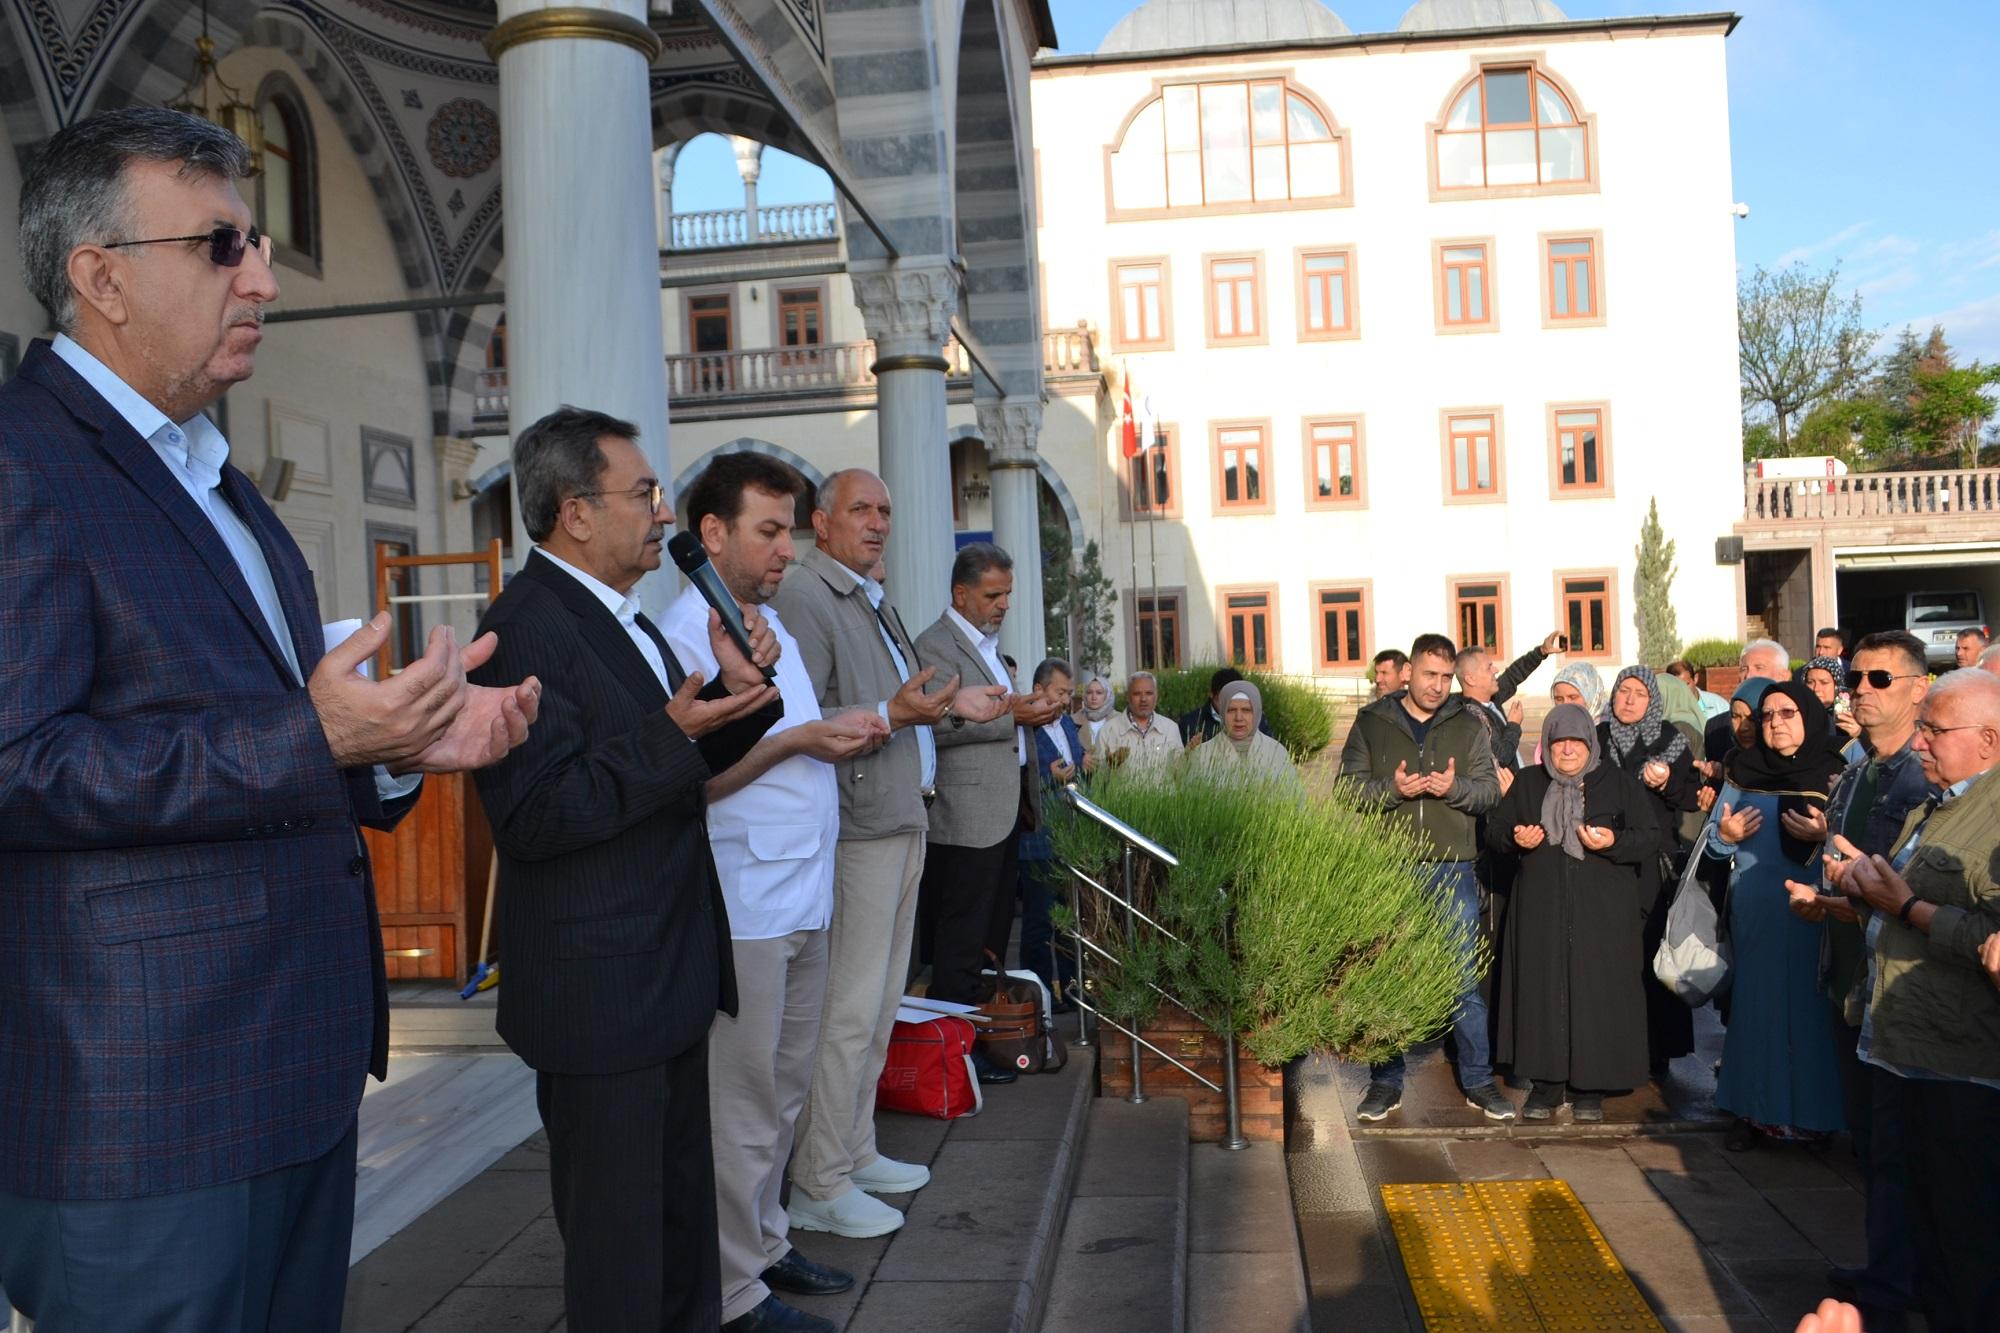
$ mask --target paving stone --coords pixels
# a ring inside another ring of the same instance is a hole
[[[1370,1139],[1356,1141],[1355,1152],[1365,1178],[1372,1187],[1393,1183],[1424,1183],[1453,1181],[1456,1177],[1441,1140],[1417,1140]]]
[[[514,1239],[465,1280],[465,1286],[550,1287],[560,1288],[563,1284],[564,1244],[554,1220],[544,1218],[532,1222]]]
[[[1456,1179],[1469,1181],[1530,1179],[1546,1177],[1549,1173],[1531,1145],[1502,1139],[1469,1139],[1450,1142],[1446,1153]]]
[[[1017,1142],[961,1142],[954,1135],[937,1154],[932,1183],[914,1197],[905,1222],[877,1271],[876,1282],[946,1282],[1019,1281],[1028,1275],[1026,1265],[1037,1244],[1054,1244],[1051,1196],[1063,1166],[1055,1152],[1025,1160]]]
[[[537,1131],[534,1135],[501,1157],[490,1169],[546,1172],[549,1164],[549,1150],[545,1131]]]
[[[877,1152],[896,1160],[929,1165],[948,1134],[954,1127],[972,1124],[978,1119],[949,1122],[929,1117],[884,1112],[877,1115]]]
[[[1706,1133],[1633,1138],[1624,1142],[1624,1151],[1644,1171],[1662,1171],[1680,1174],[1733,1172],[1720,1148],[1720,1137]]]
[[[1790,1330],[1804,1314],[1814,1310],[1828,1294],[1824,1279],[1825,1263],[1797,1264],[1777,1259],[1743,1258],[1728,1261],[1729,1270],[1750,1294],[1766,1317],[1775,1327]]]
[[[1822,1262],[1822,1258],[1809,1242],[1752,1187],[1736,1175],[1706,1174],[1676,1175],[1668,1172],[1647,1172],[1648,1178],[1705,1245],[1726,1262],[1735,1258],[1773,1258],[1804,1263]]]
[[[1592,1205],[1587,1211],[1652,1309],[1659,1315],[1761,1320],[1757,1307],[1722,1262],[1709,1253],[1670,1205],[1657,1200],[1650,1202],[1615,1202]]]
[[[357,1330],[405,1330],[447,1297],[464,1280],[550,1208],[549,1185],[544,1175],[523,1171],[487,1171],[474,1178],[349,1269],[343,1326]]]
[[[1187,1258],[1187,1333],[1232,1333],[1253,1329],[1263,1333],[1311,1333],[1308,1311],[1309,1299],[1294,1258],[1286,1253],[1193,1253]],[[1053,1330],[1063,1327],[1052,1322],[1047,1327]],[[1161,1333],[1157,1328],[1145,1333]]]
[[[844,1333],[936,1333],[947,1328],[953,1333],[1009,1333],[1015,1326],[1015,1299],[1021,1288],[1014,1282],[912,1281],[871,1284]]]
[[[1759,1190],[1780,1189],[1847,1188],[1847,1182],[1830,1166],[1829,1157],[1845,1149],[1837,1146],[1822,1153],[1810,1152],[1798,1145],[1766,1142],[1751,1151],[1726,1154],[1725,1161]]]
[[[1538,1157],[1549,1175],[1566,1181],[1577,1198],[1587,1206],[1601,1202],[1630,1202],[1653,1201],[1659,1197],[1645,1176],[1621,1147],[1616,1145],[1558,1144],[1545,1143],[1538,1146]]]
[[[520,1287],[463,1287],[453,1291],[410,1328],[410,1333],[544,1333],[564,1318],[563,1294],[560,1288]],[[348,1327],[370,1331],[405,1326],[368,1323]]]
[[[846,1326],[895,1236],[858,1239],[835,1236],[829,1233],[794,1230],[790,1236],[795,1248],[811,1260],[848,1272],[855,1277],[855,1285],[845,1292],[815,1297],[784,1294],[782,1299],[796,1308],[833,1321],[838,1328]]]
[[[1183,1327],[1186,1284],[1184,1215],[1179,1198],[1079,1197],[1071,1201],[1043,1322],[1051,1330],[1090,1330],[1094,1333],[1158,1333]]]
[[[1295,1208],[1299,1214],[1369,1211],[1373,1208],[1374,1192],[1363,1175],[1353,1142],[1344,1139],[1310,1153],[1287,1153],[1285,1163]]]
[[[1299,1219],[1300,1236],[1309,1285],[1314,1293],[1336,1293],[1367,1284],[1392,1284],[1397,1280],[1398,1261],[1392,1257],[1393,1242],[1386,1240],[1374,1211],[1336,1214],[1302,1214]]]
[[[1178,1098],[1160,1097],[1135,1105],[1121,1099],[1097,1098],[1089,1103],[1087,1131],[1075,1186],[1076,1197],[1125,1196],[1184,1198],[1189,1147],[1187,1102]]]
[[[1204,1253],[1267,1253],[1297,1256],[1300,1242],[1282,1149],[1276,1143],[1258,1143],[1239,1151],[1227,1151],[1212,1143],[1188,1146],[1189,1251]],[[1087,1156],[1095,1153],[1095,1137]]]
[[[1773,1333],[1772,1326],[1758,1314],[1737,1317],[1717,1316],[1661,1316],[1661,1322],[1668,1333]]]
[[[1073,1060],[1059,1073],[1018,1077],[1014,1084],[984,1087],[986,1109],[976,1116],[951,1123],[951,1138],[955,1141],[999,1139],[1061,1139],[1075,1122],[1074,1107],[1079,1098],[1089,1099],[1088,1062]]]
[[[1859,1266],[1866,1264],[1867,1254],[1865,1219],[1866,1197],[1850,1188],[1832,1190],[1814,1189],[1798,1190],[1776,1189],[1764,1191],[1764,1196],[1832,1265]]]
[[[1364,1330],[1368,1333],[1424,1333],[1418,1317],[1406,1301],[1400,1288],[1389,1284],[1367,1284],[1330,1292],[1315,1289],[1310,1297],[1311,1325],[1316,1330]]]

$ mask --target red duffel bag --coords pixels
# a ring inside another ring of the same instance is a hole
[[[895,1022],[883,1071],[878,1081],[878,1108],[948,1120],[977,1113],[984,1103],[971,1058],[976,1038],[975,1025],[962,1017],[941,1014],[925,1022]]]

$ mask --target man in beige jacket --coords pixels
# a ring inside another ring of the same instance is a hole
[[[883,557],[891,525],[891,497],[878,476],[857,468],[832,475],[820,487],[813,519],[817,545],[790,568],[772,604],[798,644],[824,716],[858,708],[879,713],[893,730],[883,748],[835,764],[840,810],[832,921],[828,937],[828,984],[811,1089],[797,1131],[789,1215],[792,1226],[853,1237],[881,1236],[902,1226],[903,1214],[872,1195],[909,1193],[929,1182],[926,1167],[882,1157],[875,1148],[874,1090],[907,976],[937,761],[932,726],[955,716],[983,723],[1007,711],[1004,687],[961,688],[952,675],[923,666],[904,626],[871,572]]]

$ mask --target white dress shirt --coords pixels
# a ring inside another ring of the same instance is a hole
[[[672,690],[660,650],[650,635],[637,625],[637,616],[641,608],[640,600],[635,595],[619,592],[587,572],[554,555],[544,547],[538,546],[534,549],[543,557],[571,576],[610,610],[638,649],[663,688],[671,694]],[[714,679],[715,671],[712,665],[706,669],[708,681]],[[702,624],[704,644],[706,637],[706,619]]]
[[[907,682],[912,674],[909,664],[895,640],[882,623],[880,613],[885,597],[885,589],[873,578],[854,571],[834,560],[860,586],[877,616],[877,628],[901,680]],[[920,761],[920,788],[929,793],[935,786],[936,762],[936,744],[930,726],[918,724],[912,727],[916,737]],[[889,721],[887,700],[877,703],[877,711],[884,721]]]
[[[1057,721],[1044,725],[1041,729],[1050,739],[1063,763],[1074,766],[1076,759],[1070,749],[1066,734],[1061,726],[1059,717]]]
[[[797,931],[825,929],[832,921],[835,850],[839,832],[839,791],[833,765],[803,754],[787,758],[736,792],[707,805],[707,822],[712,850],[729,917],[732,939],[771,939]],[[771,607],[760,608],[782,651],[775,668],[784,712],[767,737],[822,717],[802,653]],[[697,589],[688,586],[664,614],[659,627],[685,668],[713,675],[719,669],[708,637],[709,605]]]
[[[239,569],[295,681],[303,686],[305,679],[272,572],[253,531],[220,490],[222,470],[228,463],[230,445],[203,413],[177,424],[122,380],[91,353],[62,333],[53,340],[52,351],[81,376],[152,448],[213,527]],[[379,764],[373,769],[378,796],[383,802],[398,799],[417,789],[422,774],[393,777]]]
[[[947,607],[945,613],[986,664],[992,676],[992,683],[1001,685],[1011,691],[1015,685],[999,653],[999,640],[997,634],[987,635],[978,630],[953,607]],[[1027,765],[1028,741],[1026,728],[1017,726],[1015,730],[1019,766]]]

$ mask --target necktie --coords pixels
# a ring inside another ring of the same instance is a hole
[[[905,679],[920,669],[913,652],[905,649],[906,636],[899,637],[880,604],[870,602],[871,608],[886,637],[896,648],[897,653],[905,658]]]
[[[686,674],[669,645],[648,617],[641,612],[634,615],[635,623],[654,643],[661,653],[667,676],[669,694],[677,692],[686,678]]]

